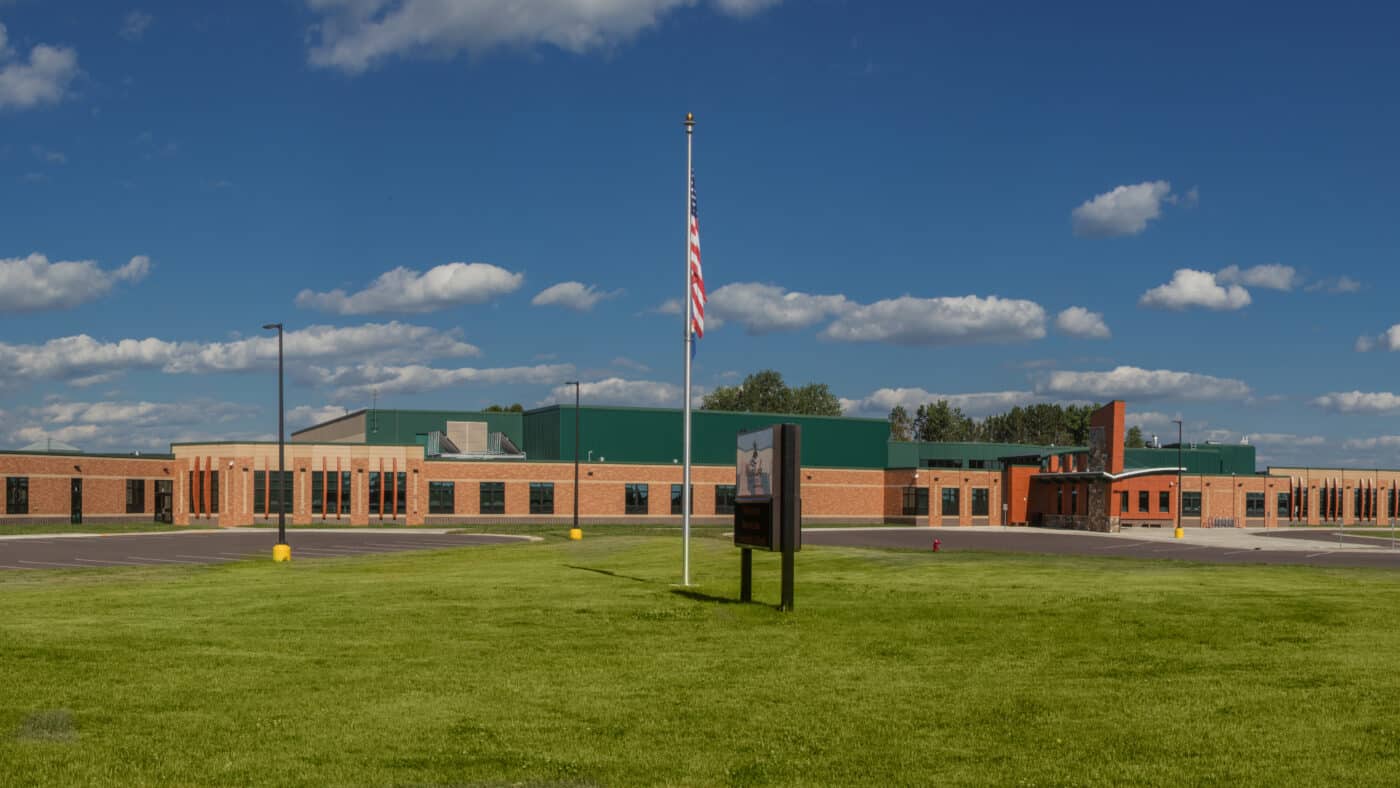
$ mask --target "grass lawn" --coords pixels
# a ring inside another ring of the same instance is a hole
[[[736,603],[738,552],[720,538],[692,542],[696,587],[688,594],[675,589],[680,545],[672,536],[589,536],[584,540],[300,562],[0,574],[0,781],[49,784],[368,783],[668,784],[1227,783],[1393,783],[1400,767],[1400,575],[1378,571],[811,548],[799,555],[796,613]],[[755,595],[777,600],[777,556],[758,555]]]
[[[66,523],[44,523],[28,524],[8,523],[0,524],[0,536],[36,534],[86,534],[156,532],[191,530],[200,526],[185,527],[146,521],[136,522],[102,522],[73,525]]]

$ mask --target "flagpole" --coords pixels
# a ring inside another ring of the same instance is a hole
[[[684,301],[685,305],[684,346],[683,457],[682,506],[683,532],[683,586],[690,586],[690,560],[689,549],[691,518],[691,434],[692,344],[694,340],[692,332],[693,311],[692,274],[689,260],[691,243],[690,230],[692,218],[693,138],[694,119],[692,113],[687,113],[685,123],[687,146],[687,170],[685,188],[685,224],[686,230],[684,263],[685,277]]]

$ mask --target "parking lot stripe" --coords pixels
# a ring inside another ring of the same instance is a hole
[[[128,556],[128,560],[135,560],[151,562],[180,564],[187,565],[191,562],[185,561],[181,561],[170,559],[155,558],[138,556]]]
[[[92,564],[98,566],[142,566],[145,564],[131,563],[110,559],[98,559],[76,558],[73,560],[88,564]]]
[[[37,566],[44,566],[66,568],[86,568],[81,565],[36,561],[31,561],[18,558],[17,563],[27,564]]]

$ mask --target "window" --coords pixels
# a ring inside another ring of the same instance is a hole
[[[1201,516],[1201,492],[1182,492],[1182,510],[1181,514],[1184,516],[1193,516],[1197,517]]]
[[[145,480],[137,479],[128,479],[126,482],[126,513],[144,513],[145,509]]]
[[[554,483],[530,483],[530,514],[554,514]]]
[[[406,472],[398,472],[396,477],[397,483],[395,497],[396,495],[397,508],[390,511],[395,512],[395,516],[400,515],[406,515],[407,509],[406,505],[407,489]]]
[[[678,515],[682,513],[683,509],[683,503],[682,499],[683,485],[679,484],[672,484],[670,487],[671,503],[671,514]],[[692,483],[690,505],[691,512],[693,515],[694,507],[694,492]]]
[[[1246,517],[1253,518],[1261,518],[1265,516],[1265,494],[1250,492],[1246,494]]]
[[[643,515],[648,514],[648,484],[627,483],[625,487],[625,513],[629,515]]]
[[[960,460],[939,459],[930,459],[924,461],[924,467],[929,468],[954,468],[959,469],[963,466]]]
[[[925,516],[929,514],[929,492],[927,488],[915,487],[910,486],[903,489],[903,504],[902,511],[904,516]]]
[[[1063,515],[1063,507],[1064,489],[1062,485],[1057,487],[1056,500],[1056,511],[1057,515]]]
[[[380,514],[381,481],[379,472],[372,471],[368,473],[368,514]]]
[[[968,465],[969,469],[977,469],[1000,470],[1002,466],[1001,462],[997,460],[969,460]]]
[[[986,488],[973,488],[971,491],[971,500],[972,516],[977,517],[986,517],[989,513],[989,490]]]
[[[1126,514],[1129,510],[1129,495],[1127,491],[1121,491],[1119,494],[1119,505],[1120,513]]]
[[[960,489],[952,487],[943,487],[941,491],[942,500],[941,513],[944,516],[948,516],[955,517],[960,515]]]
[[[1070,515],[1078,515],[1078,507],[1079,491],[1077,487],[1071,489],[1070,504]]]
[[[480,487],[480,514],[505,514],[505,484],[501,482],[481,482]]]
[[[736,485],[716,485],[715,490],[715,510],[716,514],[734,514],[734,500],[736,492]],[[928,500],[925,498],[925,507]]]
[[[455,514],[455,484],[451,482],[430,482],[428,486],[429,500],[429,514]]]
[[[28,477],[6,477],[6,514],[28,514],[29,510],[28,493]]]
[[[1277,493],[1277,508],[1276,506],[1277,516],[1281,519],[1289,519],[1291,514],[1290,493]]]
[[[1162,513],[1170,513],[1172,509],[1171,504],[1171,491],[1159,491],[1159,503],[1158,510]]]
[[[282,472],[280,485],[278,471],[268,472],[254,472],[254,514],[261,514],[265,511],[274,514],[278,512],[278,504],[281,500],[284,513],[293,513],[293,496],[292,471]],[[269,481],[271,482],[271,490],[266,489]],[[216,483],[210,486],[216,490]],[[217,512],[216,507],[211,510]]]
[[[350,482],[351,475],[349,471],[335,472],[312,471],[311,512],[315,514],[329,514],[350,513]],[[324,511],[322,513],[322,501],[324,497]]]
[[[1150,511],[1149,505],[1150,495],[1148,491],[1139,491],[1138,498],[1138,512],[1145,513]]]
[[[1363,490],[1359,486],[1354,490],[1353,513],[1353,520],[1360,519],[1363,513]]]

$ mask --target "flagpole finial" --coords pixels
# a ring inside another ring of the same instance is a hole
[[[688,133],[693,131],[693,128],[695,124],[694,117],[693,113],[687,112],[684,124]]]

